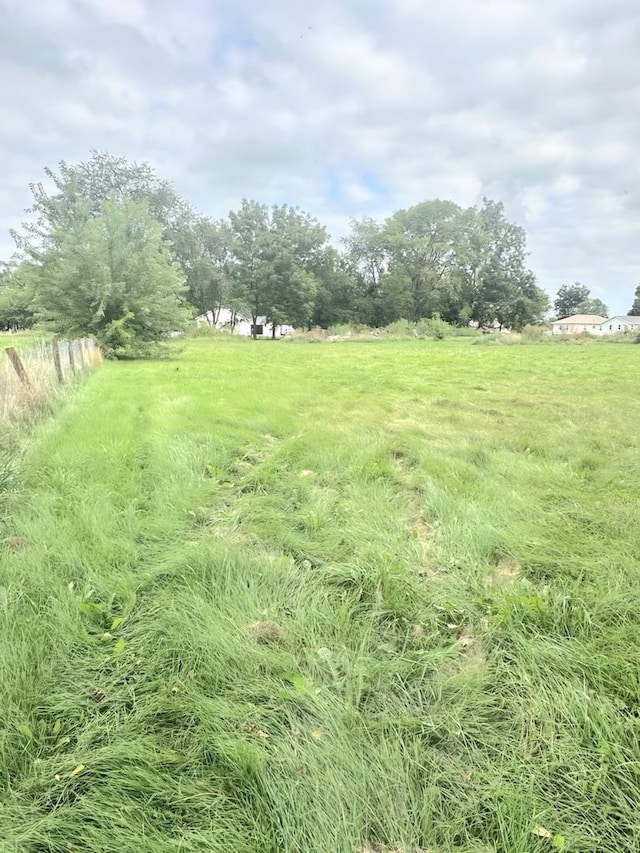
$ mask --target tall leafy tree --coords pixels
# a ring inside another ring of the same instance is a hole
[[[230,253],[230,231],[227,223],[223,221],[215,221],[200,217],[194,223],[189,233],[190,244],[187,252],[183,253],[182,265],[186,276],[187,288],[187,297],[199,315],[206,315],[213,323],[217,322],[220,311],[229,297],[230,281],[229,273]]]
[[[349,274],[346,263],[337,250],[332,247],[327,247],[316,266],[314,271],[316,279],[316,294],[313,312],[311,319],[311,325],[326,328],[335,324],[348,323],[357,320],[356,302],[357,290],[353,276]]]
[[[383,227],[369,216],[358,220],[352,220],[350,224],[350,232],[343,241],[344,253],[344,269],[354,282],[354,301],[353,305],[354,319],[365,324],[377,327],[397,318],[397,314],[389,319],[385,304],[384,282],[388,269],[388,257],[383,237]]]
[[[480,229],[480,237],[471,241],[475,275],[475,286],[472,291],[471,306],[471,318],[481,326],[496,324],[518,329],[529,323],[540,322],[548,307],[548,299],[543,290],[536,285],[534,274],[526,267],[526,235],[523,228],[507,220],[502,203],[485,199],[476,221]]]
[[[577,313],[598,315],[606,318],[608,315],[608,307],[603,301],[597,298],[591,298],[591,297],[582,301],[578,307]]]
[[[309,215],[289,206],[275,206],[271,209],[255,201],[244,200],[240,209],[229,214],[231,260],[229,266],[230,285],[229,298],[239,307],[249,311],[255,332],[258,317],[264,316],[273,326],[283,323],[306,325],[312,317],[317,287],[316,274],[327,239],[326,229]]]
[[[590,292],[588,287],[577,282],[572,285],[564,285],[560,287],[553,305],[556,317],[560,319],[580,312],[580,307],[585,301],[589,299]]]
[[[88,160],[71,165],[62,159],[56,169],[45,168],[48,186],[41,182],[29,184],[34,199],[28,211],[32,217],[13,233],[19,249],[30,257],[37,259],[40,253],[47,250],[55,236],[59,235],[61,229],[71,228],[79,220],[84,221],[88,212],[93,217],[100,217],[105,199],[146,201],[150,215],[162,225],[165,239],[179,242],[183,231],[192,225],[194,214],[189,204],[179,197],[169,182],[159,178],[149,164],[132,162],[125,158],[94,150]]]
[[[14,330],[31,327],[34,322],[34,313],[31,307],[31,300],[30,293],[25,286],[25,278],[23,274],[22,265],[13,266],[9,264],[2,264],[0,270],[0,330]]]
[[[627,315],[634,316],[640,316],[640,283],[635,290],[634,301]]]
[[[396,284],[397,296],[403,303],[403,316],[414,321],[430,316],[438,310],[438,294],[445,288],[455,267],[457,246],[462,233],[460,227],[461,209],[451,201],[434,200],[424,202],[408,209],[397,211],[386,221],[383,231],[383,242],[389,258],[389,272]]]
[[[146,202],[112,197],[100,203],[99,216],[94,216],[89,200],[84,201],[84,218],[81,205],[73,221],[52,228],[49,249],[39,263],[30,262],[24,273],[29,277],[33,304],[37,317],[60,334],[95,336],[109,353],[117,356],[138,352],[147,344],[160,340],[184,324],[188,316],[185,305],[184,277],[163,238],[162,227],[151,215]]]
[[[212,249],[209,231],[211,226],[194,212],[193,207],[180,197],[169,182],[160,178],[147,162],[139,163],[101,151],[93,150],[89,159],[71,165],[62,159],[55,169],[45,168],[46,182],[31,183],[30,187],[34,201],[28,211],[30,218],[13,235],[19,251],[26,258],[40,262],[61,230],[71,230],[84,221],[88,209],[90,217],[99,218],[102,214],[102,203],[109,198],[118,201],[129,199],[147,204],[149,215],[161,224],[163,237],[168,242],[188,281],[188,297],[197,309],[203,304],[204,279],[219,283],[220,277],[217,270],[209,275],[215,264],[211,257]]]

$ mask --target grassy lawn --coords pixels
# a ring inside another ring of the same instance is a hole
[[[578,853],[640,850],[640,599],[638,489],[640,482],[640,345],[474,346],[469,341],[306,344],[215,340],[191,341],[173,362],[107,364],[67,398],[57,416],[39,424],[18,469],[0,468],[2,526],[0,552],[0,849],[1,853],[144,852],[307,853],[520,853],[561,850]]]

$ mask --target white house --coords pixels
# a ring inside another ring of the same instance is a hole
[[[599,315],[583,314],[578,314],[556,320],[551,323],[551,333],[555,335],[564,334],[578,334],[586,332],[596,335],[602,334],[601,327],[607,322],[605,318]]]
[[[636,332],[640,331],[640,317],[628,315],[619,315],[607,319],[600,325],[600,334],[616,334],[624,332]]]
[[[226,308],[220,308],[217,314],[217,318],[211,310],[196,318],[196,324],[201,325],[206,323],[220,330],[241,336],[252,337],[252,319]],[[270,338],[274,335],[272,324],[267,322],[265,317],[258,317],[256,323],[256,337]],[[276,325],[275,332],[276,338],[292,334],[294,330],[293,326],[286,324]]]

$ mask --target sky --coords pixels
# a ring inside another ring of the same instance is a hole
[[[478,204],[484,196],[504,202],[507,216],[527,229],[530,267],[552,295],[562,283],[582,282],[615,313],[629,310],[640,275],[640,5],[639,0],[393,0],[216,0],[0,0],[0,258],[8,258],[13,248],[8,229],[19,224],[30,201],[29,183],[43,179],[43,167],[86,159],[93,148],[149,163],[203,214],[218,217],[238,207],[242,198],[297,205],[326,223],[336,241],[348,231],[349,218],[367,215],[381,220],[395,210],[432,198],[448,198],[463,206]]]

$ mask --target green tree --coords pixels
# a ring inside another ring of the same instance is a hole
[[[235,307],[247,310],[251,317],[254,337],[258,317],[264,316],[275,332],[275,326],[283,323],[306,325],[312,317],[317,287],[316,272],[320,264],[327,239],[326,229],[307,214],[286,205],[270,208],[255,201],[243,200],[240,210],[230,213],[230,255],[229,274],[231,282],[229,296]]]
[[[640,316],[640,283],[635,290],[635,295],[634,301],[627,315],[634,316]]]
[[[439,309],[439,294],[450,285],[451,275],[455,269],[459,239],[462,233],[461,222],[462,209],[450,201],[435,200],[424,202],[408,209],[397,211],[385,223],[383,231],[383,243],[388,255],[389,272],[395,285],[396,299],[402,299],[402,315],[414,321],[430,316]]]
[[[553,305],[556,317],[560,319],[580,312],[580,307],[590,296],[589,288],[577,282],[572,285],[564,285],[560,287]]]
[[[200,315],[206,315],[213,323],[217,322],[220,310],[228,299],[230,286],[229,266],[230,260],[230,231],[227,223],[223,221],[214,221],[204,218],[198,218],[189,232],[190,246],[183,254],[182,266],[187,279],[187,298]]]
[[[316,285],[316,294],[313,312],[310,325],[326,328],[334,324],[349,323],[355,320],[356,283],[353,276],[349,274],[345,262],[338,252],[332,247],[328,247],[323,254],[315,269]]]
[[[344,253],[344,269],[353,281],[354,292],[353,309],[353,320],[375,327],[383,326],[400,316],[394,308],[394,316],[388,318],[384,296],[384,285],[388,264],[388,257],[384,243],[382,226],[369,216],[358,220],[351,220],[349,234],[343,239]]]
[[[102,216],[102,203],[109,198],[118,201],[129,199],[146,203],[150,215],[161,224],[164,240],[168,242],[187,279],[187,296],[198,309],[203,302],[204,279],[218,280],[217,274],[209,275],[212,265],[210,231],[211,225],[197,215],[189,204],[179,196],[169,182],[160,178],[148,163],[138,163],[104,152],[92,150],[90,158],[73,165],[61,160],[56,169],[46,168],[47,186],[40,182],[29,185],[34,199],[28,211],[32,217],[12,233],[17,246],[23,257],[39,262],[63,230],[71,230],[84,221],[88,209],[91,216],[97,218]]]
[[[485,199],[476,219],[476,228],[480,228],[480,235],[473,234],[469,241],[474,277],[468,300],[471,304],[471,318],[481,326],[490,326],[496,323],[501,327],[520,329],[530,323],[536,323],[541,321],[548,307],[548,296],[536,285],[535,276],[526,266],[526,235],[523,228],[507,220],[502,203]]]
[[[0,329],[9,330],[14,330],[31,327],[34,322],[34,313],[31,307],[31,298],[30,293],[25,287],[24,277],[21,273],[21,264],[13,267],[5,263],[0,271]]]
[[[604,302],[597,298],[589,298],[582,301],[578,307],[577,313],[598,315],[606,318],[608,315],[608,308]]]
[[[30,262],[28,273],[36,316],[59,334],[96,336],[109,355],[121,356],[142,351],[147,345],[165,338],[171,331],[181,328],[186,321],[184,277],[163,238],[162,226],[150,215],[147,202],[113,197],[101,202],[98,216],[94,216],[89,200],[79,205],[73,219],[51,229],[49,248],[40,263]]]

